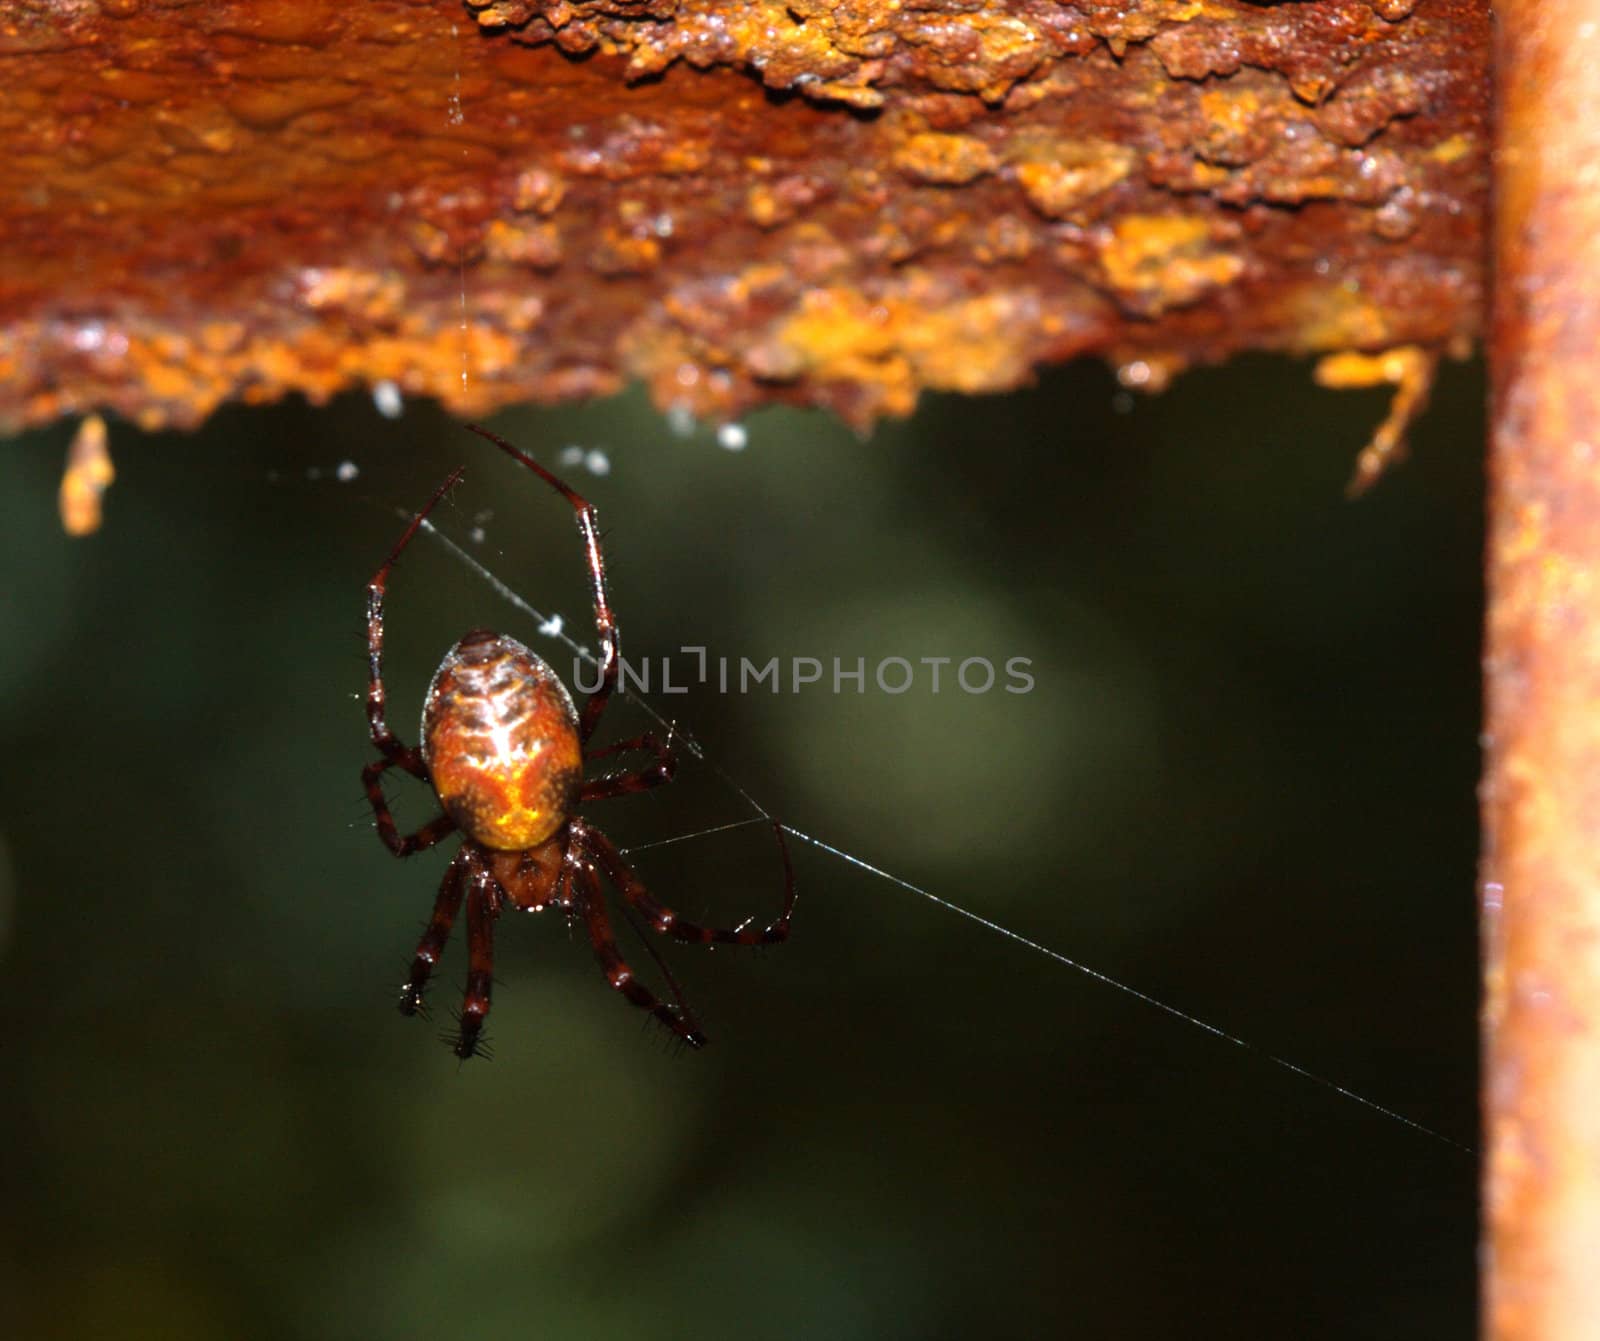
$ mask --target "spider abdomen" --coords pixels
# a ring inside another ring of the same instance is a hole
[[[422,755],[441,805],[466,835],[490,850],[522,851],[545,842],[567,821],[576,803],[582,776],[582,754],[576,710],[566,686],[544,660],[518,640],[482,629],[468,633],[448,652],[435,673],[426,696],[422,721]]]

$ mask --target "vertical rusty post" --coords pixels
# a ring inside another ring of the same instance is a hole
[[[1489,742],[1483,791],[1487,1165],[1486,1170],[1485,1329],[1492,1341],[1593,1341],[1600,1336],[1600,0],[1507,0],[1496,5],[1497,128],[1494,309],[1491,336],[1493,395],[1486,674]]]

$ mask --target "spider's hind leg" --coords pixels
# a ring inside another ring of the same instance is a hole
[[[772,824],[784,870],[784,891],[779,916],[764,927],[753,927],[746,923],[734,928],[718,928],[688,921],[655,899],[612,842],[596,829],[575,820],[574,829],[608,879],[657,932],[682,941],[707,945],[723,944],[745,946],[773,945],[787,940],[796,899],[795,877],[782,825],[775,820]]]
[[[655,764],[640,769],[615,771],[584,782],[580,794],[581,803],[639,792],[670,783],[676,773],[676,758],[672,749],[673,731],[670,727],[664,740],[650,733],[616,743],[599,750],[588,752],[587,758],[591,760],[607,756],[635,752],[650,753],[655,756]]]
[[[597,878],[590,866],[582,865],[578,882],[579,896],[578,904],[595,955],[613,988],[622,993],[630,1003],[646,1011],[689,1047],[699,1049],[708,1041],[684,1005],[673,1006],[662,1001],[636,978],[623,957],[617,944]]]
[[[480,1043],[481,1030],[490,1008],[493,970],[493,929],[502,897],[498,884],[488,869],[469,855],[470,885],[467,894],[467,922],[469,965],[466,989],[453,1050],[460,1060],[486,1055]]]
[[[447,868],[440,887],[429,923],[415,951],[409,975],[400,990],[398,1005],[400,1012],[408,1016],[423,1012],[426,985],[440,960],[447,942],[465,890],[467,861],[464,847]]]

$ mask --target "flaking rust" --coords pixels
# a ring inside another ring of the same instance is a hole
[[[1089,353],[1163,374],[1246,350],[1320,353],[1415,348],[1430,358],[1483,325],[1487,2],[1322,0],[1268,6],[1236,0],[1015,0],[1007,4],[510,0],[467,6],[455,0],[223,0],[197,8],[134,0],[12,0],[0,18],[0,431],[108,409],[148,427],[195,425],[219,404],[385,383],[474,415],[511,402],[589,397],[642,379],[660,405],[723,421],[771,401],[825,406],[858,426],[911,409],[922,390],[1000,391],[1025,382],[1039,365]]]
[[[1323,357],[1315,367],[1314,376],[1319,385],[1335,389],[1358,388],[1388,385],[1395,387],[1390,410],[1359,455],[1346,491],[1348,497],[1357,498],[1370,489],[1390,466],[1406,455],[1406,434],[1427,406],[1437,372],[1439,353],[1417,346],[1402,346],[1373,355],[1347,351]]]
[[[115,470],[109,451],[107,427],[101,416],[92,413],[81,422],[70,444],[58,494],[58,509],[64,531],[71,536],[84,536],[96,532],[101,525],[103,495],[115,479]]]

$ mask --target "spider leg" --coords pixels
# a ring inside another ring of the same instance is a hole
[[[647,987],[637,979],[623,957],[617,944],[594,867],[582,856],[575,860],[574,884],[577,889],[579,905],[595,955],[613,988],[622,993],[630,1003],[647,1011],[691,1047],[702,1048],[707,1041],[687,1011],[664,1003]]]
[[[703,1031],[676,978],[663,956],[651,939],[647,936],[634,911],[624,902],[618,910],[639,942],[646,950],[669,987],[676,1004],[675,1009],[684,1023],[697,1035],[703,1036]]]
[[[579,803],[643,791],[671,782],[675,773],[676,759],[671,748],[671,735],[664,741],[649,733],[588,753],[590,759],[632,751],[655,753],[656,764],[634,771],[619,770],[582,783]]]
[[[493,964],[493,929],[500,905],[499,890],[490,871],[469,856],[470,884],[467,895],[467,923],[469,966],[459,1030],[453,1049],[458,1058],[464,1060],[483,1055],[479,1037],[491,1003]]]
[[[401,1013],[410,1016],[418,1013],[423,1007],[425,989],[431,974],[439,963],[448,940],[465,890],[466,860],[459,852],[443,876],[429,924],[417,946],[408,978],[401,988],[398,1005]]]
[[[796,897],[795,879],[782,827],[774,820],[773,825],[785,871],[785,890],[781,914],[777,919],[762,929],[742,927],[729,929],[704,926],[680,919],[676,912],[656,900],[631,869],[614,844],[595,828],[575,819],[571,821],[575,841],[592,853],[600,868],[633,907],[637,908],[657,931],[683,941],[705,944],[734,944],[747,946],[778,943],[786,940]]]
[[[601,680],[583,707],[580,720],[580,740],[585,743],[589,740],[616,685],[620,668],[620,633],[608,600],[596,510],[586,499],[536,461],[493,432],[475,424],[467,424],[467,428],[496,445],[535,473],[568,501],[575,510],[578,529],[583,542],[590,581],[600,653]]]
[[[372,742],[387,759],[394,761],[419,778],[426,778],[415,752],[401,742],[388,727],[386,720],[386,693],[382,678],[382,661],[386,586],[390,572],[430,512],[462,477],[463,469],[459,468],[449,476],[412,520],[368,584],[367,615],[367,635],[369,674],[366,708]]]
[[[363,768],[362,779],[368,800],[374,810],[376,829],[381,840],[396,857],[405,857],[434,846],[455,830],[457,823],[447,815],[440,815],[412,834],[400,835],[382,789],[381,776],[392,765],[406,768],[425,781],[427,777],[426,771],[417,759],[415,770],[408,768],[408,756],[415,753],[409,750],[406,755],[373,761]]]

